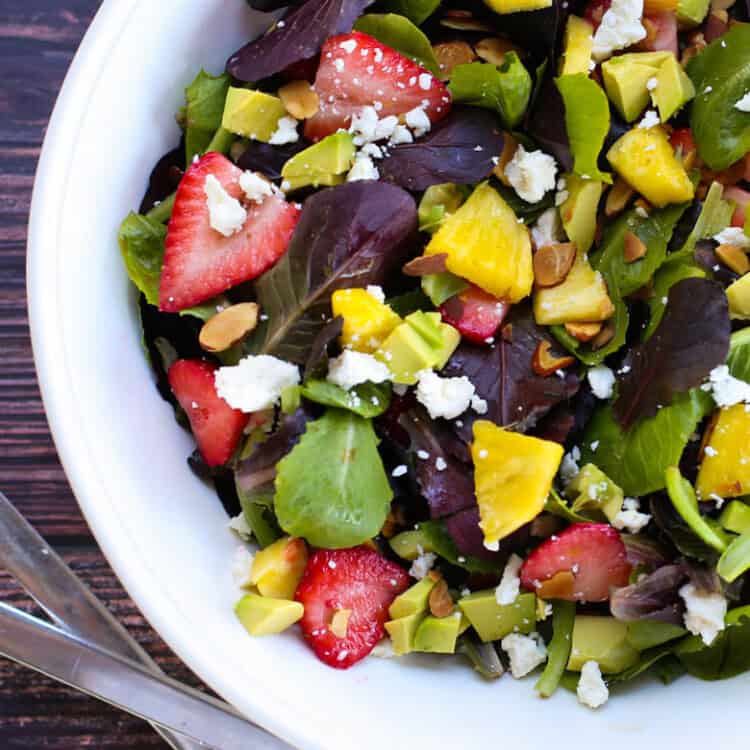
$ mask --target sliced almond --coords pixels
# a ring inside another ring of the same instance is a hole
[[[352,613],[352,609],[340,609],[335,612],[331,620],[330,627],[329,625],[330,630],[336,637],[341,639],[346,638],[348,629],[348,622]]]
[[[599,333],[592,339],[591,343],[592,349],[597,350],[602,348],[608,344],[613,338],[616,331],[614,323],[610,321],[604,324],[604,325]]]
[[[470,16],[459,16],[450,14],[440,19],[440,25],[454,30],[467,31],[490,32],[494,30],[493,27]]]
[[[647,248],[637,235],[630,231],[626,231],[624,237],[624,248],[623,252],[625,263],[632,263],[644,257],[647,252]]]
[[[533,256],[533,263],[534,277],[537,287],[546,288],[557,286],[564,281],[574,264],[577,252],[575,243],[557,243],[541,247]]]
[[[644,14],[651,15],[664,12],[674,12],[677,8],[678,0],[644,0]]]
[[[420,256],[413,259],[405,264],[402,268],[402,272],[407,276],[418,277],[446,272],[447,268],[446,262],[448,257],[447,253],[434,254],[436,255]]]
[[[750,271],[750,262],[744,251],[738,247],[730,244],[720,244],[715,251],[717,256],[723,264],[739,275],[743,275]]]
[[[512,43],[505,39],[497,37],[489,37],[481,40],[474,47],[477,55],[483,60],[494,65],[499,66],[503,65],[505,61],[505,54],[510,51],[517,51],[517,49]]]
[[[434,586],[431,591],[429,597],[429,608],[432,615],[436,617],[441,618],[451,615],[454,609],[454,602],[449,592],[447,582],[441,578]]]
[[[622,212],[634,194],[634,190],[623,180],[618,178],[611,189],[609,190],[605,204],[605,215],[609,218],[617,215]]]
[[[451,76],[453,69],[458,65],[474,62],[477,58],[473,48],[466,41],[456,40],[455,41],[443,42],[433,46],[433,51],[439,66],[441,80],[448,80]]]
[[[538,375],[545,377],[555,374],[559,370],[565,369],[576,362],[575,357],[568,355],[558,356],[553,353],[551,349],[551,343],[547,340],[543,340],[538,343],[532,358],[532,369]]]
[[[504,130],[503,135],[503,150],[499,157],[498,162],[493,169],[493,173],[506,187],[511,187],[510,183],[505,174],[505,169],[507,165],[513,157],[518,147],[518,143],[514,137],[508,132]]]
[[[199,336],[199,344],[206,352],[223,352],[241,340],[257,326],[259,306],[254,303],[240,303],[226,308],[208,320],[201,329]]]
[[[296,80],[288,83],[281,87],[278,91],[279,98],[287,111],[293,117],[299,120],[310,118],[318,112],[319,108],[319,98],[317,93],[308,81],[304,80]]]
[[[585,343],[590,341],[598,335],[602,329],[603,325],[601,322],[580,322],[578,323],[566,323],[564,326],[567,332],[577,340]]]

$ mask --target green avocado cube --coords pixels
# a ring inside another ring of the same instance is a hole
[[[678,0],[678,4],[676,14],[679,26],[682,30],[700,25],[704,20],[708,12],[710,5],[710,0]]]
[[[570,241],[575,243],[578,253],[587,253],[593,244],[596,232],[598,207],[603,190],[603,182],[595,180],[585,180],[574,174],[565,175],[568,197],[559,208],[560,216],[566,234]]]
[[[695,87],[683,68],[674,56],[670,55],[660,66],[657,76],[657,85],[651,92],[651,98],[654,105],[658,108],[661,122],[666,122],[680,109],[695,96]]]
[[[456,644],[462,621],[460,613],[455,612],[447,617],[438,618],[431,615],[426,616],[418,626],[414,639],[414,651],[420,652],[450,654],[455,653]]]
[[[521,593],[514,602],[508,605],[499,605],[496,599],[495,589],[489,589],[470,594],[457,602],[459,607],[476,631],[483,642],[489,642],[499,640],[513,632],[528,633],[534,630],[536,623],[536,596],[532,593]]]
[[[398,534],[389,540],[389,544],[394,553],[403,559],[411,561],[415,560],[420,555],[420,551],[424,553],[435,551],[427,535],[420,528],[415,530],[405,531]]]
[[[652,78],[656,78],[660,67],[666,59],[673,56],[671,52],[644,52],[640,53],[628,53],[608,60],[602,64],[602,74],[605,87],[609,99],[627,122],[632,122],[640,115],[649,103],[648,81]]]
[[[687,634],[687,630],[680,626],[669,623],[647,620],[627,622],[627,642],[636,650],[641,651],[658,646]]]
[[[436,581],[427,576],[398,596],[393,602],[389,608],[389,614],[392,619],[395,620],[426,611],[430,594],[436,583]]]
[[[738,534],[743,534],[750,530],[750,507],[742,501],[736,500],[727,504],[722,511],[718,521],[722,527],[731,532]]]
[[[268,142],[278,127],[278,121],[286,115],[286,111],[280,99],[272,95],[259,91],[230,87],[226,98],[222,121],[222,127],[231,132],[257,141]]]
[[[419,612],[414,614],[389,621],[385,623],[385,628],[391,639],[394,652],[397,656],[405,655],[415,650],[415,638],[417,631],[425,617],[423,612]]]
[[[304,611],[303,605],[299,602],[266,597],[253,593],[248,593],[239,600],[235,606],[235,612],[238,618],[250,635],[257,636],[267,635],[280,633],[302,618]]]
[[[329,186],[344,183],[345,173],[349,171],[354,161],[355,151],[352,136],[349,132],[340,131],[324,138],[317,143],[292,156],[283,166],[281,174],[285,191],[290,192],[306,186]]]
[[[601,512],[611,522],[622,508],[624,497],[622,489],[613,482],[597,467],[593,464],[586,464],[581,469],[579,473],[571,482],[566,490],[566,495],[573,500],[571,509],[575,512],[585,509],[595,509]]]
[[[628,641],[628,629],[627,624],[608,616],[577,615],[575,619],[570,654],[567,669],[579,673],[586,662],[592,660],[598,663],[602,673],[611,674],[620,672],[636,664],[640,658],[639,653]]]

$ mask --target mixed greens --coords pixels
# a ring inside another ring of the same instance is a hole
[[[213,482],[241,541],[233,571],[243,593],[236,614],[251,636],[278,633],[297,623],[314,653],[331,667],[348,668],[371,653],[401,657],[413,652],[459,654],[487,680],[541,671],[535,689],[545,699],[563,685],[595,709],[620,685],[650,674],[667,684],[686,674],[709,681],[750,670],[750,211],[750,4],[745,0],[305,0],[288,7],[267,32],[232,55],[220,76],[199,71],[177,116],[184,138],[154,169],[139,212],[124,218],[118,237],[126,272],[138,290],[144,343],[160,392],[198,443],[188,462],[199,478]],[[280,11],[283,0],[248,0],[255,11]]]

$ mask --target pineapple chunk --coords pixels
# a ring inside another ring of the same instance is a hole
[[[307,548],[305,543],[301,538],[283,537],[256,554],[251,568],[250,581],[252,585],[256,586],[261,596],[279,599],[293,599],[297,587],[304,571],[307,561]]]
[[[726,290],[731,318],[735,319],[750,320],[750,273],[746,273],[740,278],[733,282]]]
[[[607,154],[610,164],[626,182],[655,206],[662,207],[668,204],[692,200],[694,193],[694,187],[681,163],[676,157],[664,129],[658,126],[647,128],[636,127],[628,131],[615,142]]]
[[[340,341],[342,346],[364,353],[371,353],[377,350],[390,333],[402,322],[401,318],[388,306],[364,289],[360,288],[336,290],[332,296],[332,308],[334,317],[339,316],[343,317],[343,326]]]
[[[563,448],[557,443],[509,431],[485,420],[478,420],[473,427],[474,441],[471,447],[472,456],[475,467],[475,487],[485,545],[488,549],[496,549],[499,541],[533,519],[542,511],[563,455]]]
[[[447,269],[452,273],[470,281],[496,297],[512,303],[517,302],[529,295],[533,281],[532,255],[529,233],[525,225],[519,222],[513,211],[494,188],[485,182],[479,185],[465,203],[445,221],[429,243],[425,251],[426,255],[447,254]]]
[[[750,493],[750,412],[743,403],[721,410],[710,435],[700,467],[696,485],[697,492],[700,498],[707,499],[713,494],[723,498],[736,497]]]
[[[614,306],[608,294],[606,283],[600,272],[594,271],[584,254],[579,251],[576,260],[567,277],[562,283],[554,287],[535,290],[533,302],[535,321],[540,325],[549,325],[569,323],[598,322],[609,319],[614,314]]]

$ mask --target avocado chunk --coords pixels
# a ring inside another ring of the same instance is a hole
[[[654,105],[658,108],[661,122],[666,122],[680,109],[695,96],[695,87],[683,68],[674,56],[670,55],[659,68],[656,88],[651,91],[651,98]]]
[[[417,629],[414,638],[414,651],[420,652],[450,654],[455,653],[456,642],[461,626],[461,616],[457,612],[446,617],[438,618],[431,615],[424,617]]]
[[[583,73],[589,75],[593,44],[593,27],[587,20],[571,14],[568,19],[564,36],[562,65],[561,63],[560,75],[565,75]]]
[[[222,126],[229,131],[257,141],[268,142],[278,127],[278,121],[286,115],[286,111],[280,99],[272,95],[259,91],[230,87],[226,98],[222,121]]]
[[[573,500],[572,509],[575,513],[581,510],[594,508],[598,510],[611,522],[623,506],[624,494],[622,489],[613,482],[597,467],[593,464],[586,464],[569,484],[565,494]]]
[[[551,7],[553,3],[552,0],[485,0],[485,4],[495,12],[499,14],[507,14],[525,11],[531,11]]]
[[[389,543],[393,552],[403,559],[411,561],[415,560],[421,553],[435,552],[435,551],[429,539],[425,533],[418,529],[409,531],[405,531],[398,534],[390,539]]]
[[[750,507],[740,500],[730,502],[730,503],[724,507],[719,518],[719,522],[724,529],[737,534],[743,534],[750,531]]]
[[[678,0],[676,15],[680,29],[685,29],[700,25],[704,20],[708,12],[710,5],[710,0]]]
[[[536,598],[534,593],[521,593],[512,604],[500,606],[497,602],[494,588],[473,593],[459,600],[458,606],[474,628],[483,642],[488,642],[498,640],[513,632],[528,633],[534,630],[536,622]]]
[[[643,651],[663,644],[687,634],[687,629],[677,625],[650,620],[627,622],[627,642],[638,651]]]
[[[425,275],[421,277],[421,284],[422,290],[435,306],[438,307],[451,298],[459,294],[469,288],[469,284],[465,280],[446,271],[446,272]]]
[[[307,548],[303,539],[287,537],[280,539],[255,554],[251,570],[250,581],[262,596],[280,599],[293,599],[294,595],[307,563]]]
[[[560,207],[560,216],[566,233],[570,241],[574,242],[578,251],[584,253],[588,252],[594,241],[597,224],[597,212],[599,203],[603,190],[603,182],[595,180],[586,180],[577,175],[572,174],[565,177],[568,197]]]
[[[250,635],[257,636],[267,635],[280,633],[302,618],[305,609],[300,602],[264,597],[254,593],[248,593],[239,600],[235,607],[235,612],[238,618]]]
[[[423,611],[402,617],[386,622],[384,626],[390,637],[392,642],[394,653],[398,656],[407,654],[415,650],[415,638],[417,631],[425,617]]]
[[[608,60],[602,64],[602,72],[605,89],[610,100],[627,122],[631,122],[637,118],[649,103],[649,90],[646,83],[652,78],[656,78],[660,67],[667,59],[675,57],[671,52],[643,52],[641,53],[628,53]]]
[[[395,599],[389,608],[389,614],[392,619],[396,620],[427,611],[429,596],[437,581],[427,576],[411,587]]]
[[[343,182],[345,173],[349,171],[354,161],[355,150],[351,133],[340,131],[322,139],[317,143],[292,156],[282,167],[282,185],[287,193],[307,186],[332,186]]]
[[[626,623],[619,621],[612,617],[602,616],[578,615],[575,619],[573,632],[571,652],[567,667],[568,670],[579,672],[586,662],[592,660],[597,662],[602,672],[610,674],[621,672],[639,661],[639,653],[627,640],[628,631]]]
[[[463,188],[453,183],[445,183],[429,186],[422,196],[418,208],[419,230],[432,234],[438,229],[442,222],[455,212],[465,200],[465,193]]]
[[[730,317],[733,319],[750,320],[750,273],[746,273],[727,287],[726,292],[729,303]]]

